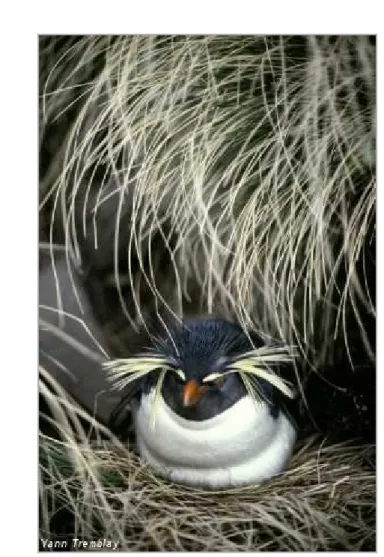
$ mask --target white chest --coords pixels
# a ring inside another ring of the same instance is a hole
[[[296,433],[292,425],[282,413],[274,420],[270,414],[268,407],[264,404],[257,404],[249,397],[245,397],[233,406],[221,414],[208,420],[197,422],[186,420],[173,412],[161,398],[156,417],[155,426],[151,425],[151,411],[154,391],[147,395],[143,395],[139,409],[135,413],[135,423],[138,446],[141,456],[155,471],[177,483],[213,488],[221,488],[260,482],[268,479],[282,471],[291,455],[296,438]]]

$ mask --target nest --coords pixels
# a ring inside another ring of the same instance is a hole
[[[208,491],[175,484],[161,478],[142,462],[136,452],[134,439],[120,440],[76,403],[42,367],[40,390],[42,396],[40,446],[40,546],[43,550],[46,539],[67,549],[76,549],[73,545],[75,539],[91,543],[105,539],[117,545],[119,550],[132,551],[333,551],[341,550],[375,551],[376,494],[375,445],[350,441],[338,443],[318,435],[313,435],[298,443],[288,467],[282,474],[262,484],[226,490]]]
[[[107,538],[118,543],[119,550],[132,551],[298,551],[375,550],[375,497],[374,446],[360,446],[349,443],[328,445],[315,438],[309,439],[297,450],[286,471],[274,479],[261,485],[219,492],[208,492],[169,483],[156,476],[140,462],[134,453],[108,442],[87,445],[63,443],[42,437],[40,445],[41,503],[41,521],[40,538],[66,542],[70,548],[74,538],[91,541]]]

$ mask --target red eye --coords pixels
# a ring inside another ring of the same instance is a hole
[[[224,384],[224,379],[222,376],[220,377],[216,380],[216,385],[220,388],[222,388]]]

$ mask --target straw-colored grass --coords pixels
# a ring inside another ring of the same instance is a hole
[[[296,344],[314,366],[332,363],[333,350],[328,341],[341,336],[353,365],[348,321],[356,326],[368,358],[374,359],[374,351],[364,316],[376,314],[366,269],[366,252],[374,234],[375,196],[375,48],[373,39],[365,36],[320,37],[122,36],[94,36],[58,45],[58,52],[48,71],[46,49],[56,41],[42,43],[41,111],[43,131],[76,108],[70,125],[66,126],[60,153],[55,153],[56,176],[48,173],[41,182],[43,208],[49,199],[53,204],[52,216],[61,214],[64,240],[68,248],[68,262],[81,267],[84,243],[92,243],[95,254],[103,240],[105,211],[114,230],[110,243],[109,254],[122,308],[133,326],[143,321],[144,302],[137,282],[144,283],[154,303],[181,317],[193,285],[199,289],[195,301],[201,312],[212,313],[218,307],[247,328],[256,328],[287,344]],[[172,286],[172,295],[165,295],[163,277],[156,268],[155,238],[162,241],[161,255],[168,258],[167,283]],[[122,294],[121,274],[130,284],[130,306]],[[123,242],[127,262],[122,269],[120,246]],[[121,224],[128,213],[130,225]]]
[[[78,441],[73,430],[63,427],[61,441],[40,435],[41,539],[60,540],[52,526],[56,513],[68,509],[73,521],[66,516],[66,540],[77,538],[90,541],[106,538],[119,543],[119,549],[129,551],[282,551],[373,550],[375,546],[375,496],[374,447],[347,443],[330,445],[320,438],[312,437],[298,447],[286,471],[274,479],[259,485],[216,492],[199,490],[170,483],[157,476],[139,460],[137,455],[107,432],[93,423],[93,441],[77,431]],[[73,421],[77,407],[60,394],[49,398],[49,406],[58,412],[58,408]]]

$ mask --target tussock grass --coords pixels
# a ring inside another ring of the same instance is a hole
[[[66,136],[57,176],[42,188],[42,205],[53,199],[53,215],[60,209],[71,262],[81,265],[84,236],[92,237],[94,251],[99,247],[103,207],[113,199],[114,236],[110,250],[121,305],[132,324],[140,321],[143,303],[137,285],[138,272],[154,301],[180,317],[191,294],[191,282],[198,286],[201,311],[212,313],[218,308],[245,326],[259,329],[287,344],[298,344],[303,354],[315,367],[333,361],[329,340],[342,335],[353,365],[346,320],[355,322],[369,359],[374,359],[372,343],[363,316],[376,314],[365,266],[365,253],[374,235],[375,199],[375,47],[370,37],[220,37],[91,36],[82,38],[62,48],[56,64],[43,74],[41,102],[44,126],[54,122],[77,102],[78,109]],[[162,282],[153,267],[155,238],[160,236],[169,261],[168,282],[174,285],[172,296],[164,297]],[[128,308],[120,286],[121,271],[120,242],[125,244],[128,277],[134,307]],[[130,213],[130,229],[121,230],[122,215]],[[138,258],[138,270],[133,268],[132,259]]]

